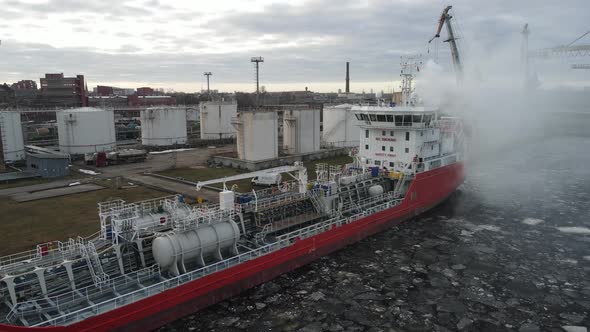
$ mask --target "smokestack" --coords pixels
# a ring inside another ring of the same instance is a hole
[[[345,92],[348,94],[350,91],[349,80],[350,82],[349,71],[349,62],[346,62],[346,81]]]

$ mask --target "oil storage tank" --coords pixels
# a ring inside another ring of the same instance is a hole
[[[215,139],[234,138],[236,134],[236,129],[232,124],[232,119],[236,117],[237,113],[237,103],[233,101],[210,101],[199,104],[200,120],[200,131],[201,139],[210,140]]]
[[[8,163],[19,161],[25,159],[25,152],[23,134],[21,122],[21,116],[19,112],[7,111],[2,111],[0,114],[0,149],[3,160]]]
[[[341,105],[324,107],[323,114],[323,129],[322,140],[326,145],[336,147],[358,147],[360,141],[359,137],[360,133],[359,121],[357,120],[350,104],[343,104]]]
[[[142,145],[149,146],[169,146],[177,144],[185,144],[187,141],[187,114],[185,108],[156,107],[152,107],[147,109],[141,110],[140,115],[141,125]]]
[[[114,119],[114,114],[113,110],[107,110],[90,107],[79,108],[57,111],[56,116],[58,127],[58,133],[59,147],[61,152],[72,154],[82,154],[106,151],[111,151],[116,149],[116,141]]]
[[[283,149],[286,154],[296,154],[314,152],[320,150],[320,110],[316,108],[302,108],[298,109],[285,110],[283,117]]]
[[[237,129],[237,139],[236,137],[238,157],[243,160],[257,161],[260,160],[273,159],[278,157],[278,113],[274,111],[241,111],[233,122],[234,125]]]

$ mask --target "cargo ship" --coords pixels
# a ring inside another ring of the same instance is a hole
[[[347,165],[316,164],[315,179],[310,180],[302,163],[196,183],[196,189],[215,183],[223,183],[223,190],[219,192],[219,203],[187,204],[180,195],[130,203],[120,200],[98,203],[100,230],[91,236],[39,244],[34,250],[0,258],[0,331],[139,331],[152,330],[265,282],[351,244],[425,212],[447,199],[464,181],[464,127],[461,118],[443,116],[439,109],[423,106],[412,92],[413,72],[420,64],[405,60],[402,64],[403,89],[401,105],[381,101],[379,105],[353,107],[360,128],[360,145],[351,151],[354,161]],[[242,193],[225,186],[231,181],[259,177],[265,174],[283,174],[291,179],[271,188]]]
[[[462,123],[459,119],[440,117],[437,110],[418,106],[361,106],[354,112],[361,125],[361,143],[353,163],[341,166],[316,164],[316,180],[309,181],[306,168],[300,163],[268,170],[263,172],[290,174],[294,179],[275,187],[242,194],[226,189],[219,193],[219,204],[188,205],[179,195],[133,203],[117,200],[97,204],[101,230],[93,236],[39,244],[35,250],[0,258],[0,330],[5,331],[58,331],[141,331],[153,329],[255,286],[428,210],[450,196],[464,180]],[[226,182],[258,176],[261,171],[218,180]],[[216,181],[199,182],[199,187]]]

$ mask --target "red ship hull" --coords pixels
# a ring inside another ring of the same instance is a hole
[[[207,276],[142,300],[102,314],[88,318],[73,325],[35,328],[4,325],[0,325],[0,331],[117,331],[142,331],[154,329],[242,292],[313,261],[360,240],[426,211],[443,201],[464,182],[464,171],[462,162],[450,165],[416,175],[403,202],[399,205],[364,218],[297,242],[291,246],[216,273]]]

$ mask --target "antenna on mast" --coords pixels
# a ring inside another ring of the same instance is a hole
[[[416,55],[409,55],[400,57],[400,63],[401,71],[400,76],[402,77],[401,98],[402,106],[408,106],[412,103],[411,99],[411,95],[414,90],[412,85],[414,77],[416,72],[419,72],[420,68],[422,65],[422,54]]]

